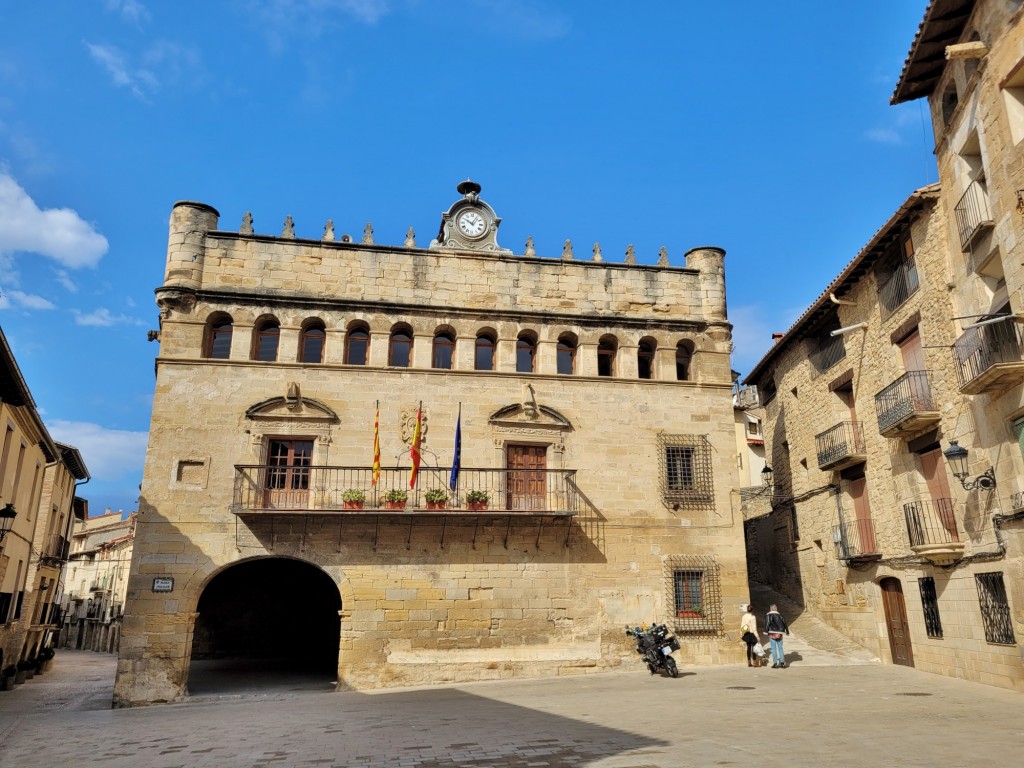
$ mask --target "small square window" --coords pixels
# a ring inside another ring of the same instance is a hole
[[[699,435],[663,435],[659,435],[659,451],[661,463],[661,480],[663,500],[668,504],[686,504],[707,505],[713,501],[713,488],[711,466],[711,449],[706,437]]]
[[[721,596],[718,565],[713,556],[687,555],[674,555],[665,559],[665,575],[668,583],[666,592],[670,599],[669,609],[674,630],[678,632],[713,634],[720,632],[722,623]]]

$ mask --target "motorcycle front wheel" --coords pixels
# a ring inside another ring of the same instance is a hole
[[[670,677],[674,678],[678,678],[678,670],[677,665],[674,659],[669,655],[665,660],[666,669]]]

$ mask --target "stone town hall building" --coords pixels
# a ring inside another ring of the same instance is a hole
[[[248,213],[239,232],[218,230],[219,213],[207,204],[179,201],[172,210],[165,282],[155,293],[161,310],[155,396],[114,700],[119,706],[180,699],[201,667],[230,659],[280,671],[305,665],[342,687],[362,688],[606,670],[637,659],[622,629],[626,623],[665,621],[681,637],[680,663],[740,662],[733,618],[747,598],[746,567],[735,468],[723,250],[691,249],[683,266],[638,266],[630,248],[625,263],[575,259],[568,241],[560,259],[516,254],[497,245],[499,219],[472,182],[464,182],[429,248],[418,247],[411,229],[403,247],[374,244],[369,224],[360,244],[336,235],[329,221],[321,240],[296,238],[290,216],[280,236],[254,234]],[[411,490],[409,446],[422,402],[422,467]],[[373,483],[374,423],[378,409],[382,472]],[[461,468],[453,490],[451,475],[457,426],[461,434]]]

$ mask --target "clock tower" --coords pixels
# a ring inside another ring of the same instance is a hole
[[[458,184],[457,191],[464,196],[442,214],[442,219],[437,239],[430,242],[429,249],[450,248],[485,251],[494,253],[511,254],[510,250],[500,248],[497,243],[497,230],[501,220],[490,205],[480,199],[481,185],[468,179]]]

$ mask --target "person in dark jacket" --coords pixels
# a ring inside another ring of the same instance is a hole
[[[768,635],[772,656],[772,668],[785,668],[786,666],[783,648],[783,633],[789,635],[789,630],[787,624],[779,612],[775,604],[771,604],[770,608],[766,616],[765,631]]]

